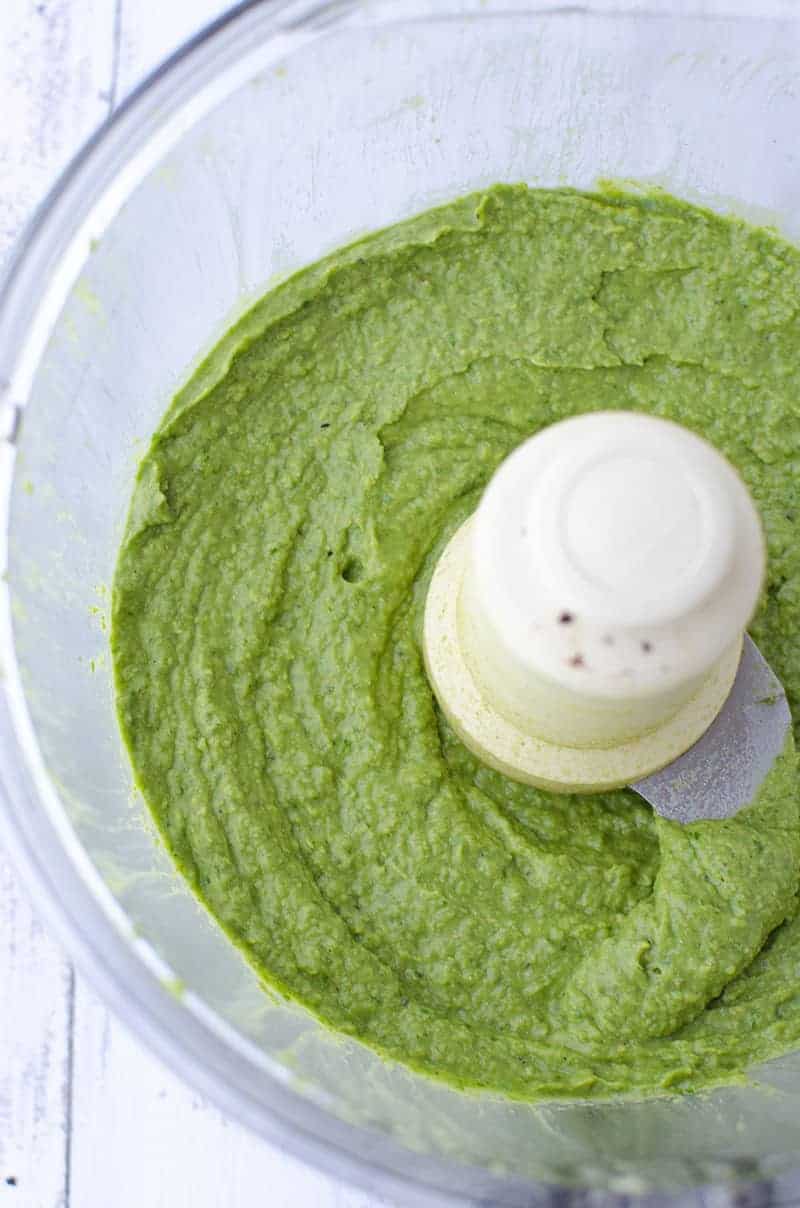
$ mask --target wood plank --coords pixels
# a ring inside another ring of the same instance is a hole
[[[57,945],[45,934],[6,857],[0,851],[0,1202],[42,1208],[63,1208],[69,1197],[69,1155],[71,1028],[74,983],[71,968]],[[4,258],[31,210],[75,150],[107,114],[111,72],[111,34],[114,12],[101,0],[76,5],[63,0],[3,0],[0,27],[0,78],[3,82],[3,120],[0,126],[0,170],[4,182],[0,198],[0,262]]]
[[[55,177],[84,140],[108,114],[112,64],[113,5],[106,0],[3,0],[1,11],[0,78],[3,82],[3,119],[0,125],[0,173],[4,182],[0,197],[0,256],[9,248],[31,211]]]
[[[0,1204],[54,1208],[66,1203],[69,1186],[68,1154],[70,1103],[69,1089],[71,1009],[74,990],[72,971],[64,956],[42,929],[6,857],[0,852],[0,1099]]]

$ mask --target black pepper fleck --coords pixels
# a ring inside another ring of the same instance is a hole
[[[651,642],[647,640],[641,641],[641,648],[642,652],[647,654],[652,652],[653,646]]]
[[[323,429],[327,429],[331,426],[330,422],[324,422],[320,424],[320,428]]]
[[[17,1178],[14,1176],[8,1176],[5,1180],[6,1185],[13,1187],[17,1187]]]
[[[558,620],[560,624],[565,625],[573,623],[574,619],[573,614],[567,611],[563,611],[559,616]]]
[[[586,666],[585,657],[581,654],[576,654],[569,659],[569,665],[575,668],[582,668]]]

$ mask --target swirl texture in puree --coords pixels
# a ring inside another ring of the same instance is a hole
[[[119,717],[139,786],[184,877],[265,980],[330,1025],[419,1070],[464,1087],[482,1087],[528,1099],[691,1090],[737,1079],[751,1063],[800,1045],[800,964],[798,771],[792,743],[753,804],[730,821],[682,826],[659,819],[631,792],[562,798],[508,781],[476,762],[449,730],[432,699],[420,652],[421,618],[429,576],[448,537],[472,510],[494,468],[523,439],[550,422],[593,409],[628,408],[672,418],[705,435],[736,464],[760,506],[769,545],[768,587],[752,632],[800,709],[800,252],[774,235],[665,197],[497,187],[428,212],[336,253],[267,294],[224,339],[173,401],[140,467],[114,583],[112,637]]]

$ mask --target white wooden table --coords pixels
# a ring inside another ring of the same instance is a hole
[[[340,1185],[257,1140],[188,1090],[116,1022],[41,927],[15,874],[0,850],[0,1208],[220,1208],[268,1205],[272,1208],[364,1208],[375,1201]],[[139,79],[196,29],[225,9],[226,0],[0,0],[0,259],[4,258],[30,211],[71,155]]]

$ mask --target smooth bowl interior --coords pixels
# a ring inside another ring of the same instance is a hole
[[[331,1036],[303,1011],[271,997],[177,877],[135,792],[115,720],[108,648],[109,596],[115,557],[138,460],[173,392],[226,326],[275,280],[350,239],[497,180],[590,187],[600,178],[662,186],[685,197],[772,224],[800,239],[798,22],[592,15],[575,10],[541,12],[507,1],[413,0],[408,3],[278,3],[245,8],[187,51],[139,93],[64,181],[39,219],[7,288],[0,324],[0,356],[8,429],[8,574],[3,589],[5,690],[0,720],[9,834],[86,966],[123,1015],[187,1076],[254,1127],[355,1180],[410,1198],[488,1198],[508,1204],[536,1202],[536,1183],[638,1190],[767,1176],[790,1168],[800,1147],[800,1054],[755,1071],[750,1085],[701,1096],[654,1101],[532,1106],[461,1094],[384,1063],[361,1045]]]

